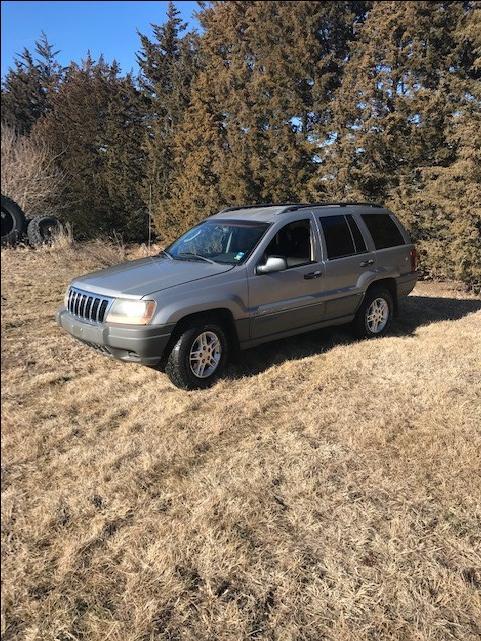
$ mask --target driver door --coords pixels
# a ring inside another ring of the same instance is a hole
[[[322,290],[321,281],[323,270],[320,254],[319,242],[313,218],[309,215],[302,219],[286,223],[267,244],[261,259],[261,264],[269,256],[280,256],[285,258],[288,266],[285,270],[269,273],[257,274],[254,266],[253,273],[249,275],[249,306],[251,313],[251,338],[261,338],[308,326],[321,321],[324,314],[324,303],[321,299]]]

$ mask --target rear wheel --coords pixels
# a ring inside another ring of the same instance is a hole
[[[355,333],[358,337],[365,338],[369,338],[381,336],[387,333],[391,325],[394,307],[391,293],[386,289],[382,287],[372,287],[367,293],[357,313],[353,323]]]
[[[214,322],[194,321],[184,329],[178,338],[166,362],[165,370],[172,383],[180,388],[189,390],[206,388],[210,386],[222,375],[228,361],[229,353],[229,343],[225,332],[221,325]]]

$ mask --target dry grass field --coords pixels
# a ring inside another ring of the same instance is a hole
[[[421,283],[401,307],[401,315],[388,338],[354,343],[347,329],[325,330],[251,350],[229,370],[229,377],[208,391],[186,393],[171,386],[163,374],[138,366],[112,362],[75,341],[55,327],[54,314],[69,278],[117,258],[116,250],[98,244],[55,251],[19,249],[2,251],[3,498],[2,503],[3,576],[2,632],[4,641],[270,641],[480,640],[481,634],[481,301],[446,285]]]

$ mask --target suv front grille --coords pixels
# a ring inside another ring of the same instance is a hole
[[[103,323],[108,308],[113,300],[112,298],[100,296],[83,291],[70,286],[68,294],[67,307],[70,314],[80,319],[95,323]]]

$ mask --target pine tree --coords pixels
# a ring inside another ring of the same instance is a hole
[[[206,6],[199,15],[203,31],[200,46],[202,73],[192,87],[192,105],[176,139],[176,166],[189,168],[190,176],[176,175],[176,194],[183,194],[183,209],[190,219],[198,219],[226,204],[308,199],[312,194],[318,163],[319,141],[329,119],[329,105],[332,93],[339,83],[339,71],[343,64],[355,20],[363,20],[367,4],[350,2],[261,2],[242,1],[233,3],[216,3]],[[206,137],[206,111],[216,124],[215,131],[216,147],[209,152],[215,156],[209,166],[189,161],[191,153],[197,157]],[[203,183],[203,171],[209,184],[215,182],[218,195],[217,203],[209,201],[208,210],[202,210],[206,203],[189,191],[189,184]]]
[[[418,168],[412,175],[401,177],[399,187],[392,191],[390,202],[407,224],[421,251],[422,267],[428,275],[438,278],[453,278],[461,280],[476,291],[481,292],[481,21],[481,4],[469,3],[455,26],[454,36],[459,54],[456,65],[451,63],[450,75],[446,80],[445,88],[452,104],[451,111],[446,115],[443,133],[453,161],[448,164]]]
[[[382,201],[397,183],[399,176],[408,175],[413,169],[430,165],[444,166],[453,160],[452,150],[446,142],[444,133],[446,120],[452,110],[446,86],[451,69],[457,65],[460,54],[455,38],[455,29],[465,10],[462,2],[378,2],[373,4],[352,45],[340,88],[332,105],[334,116],[331,144],[325,148],[326,163],[323,168],[329,189],[334,195],[348,198],[360,196]]]
[[[155,225],[162,238],[172,238],[190,225],[228,204],[333,198],[386,200],[400,214],[421,249],[424,271],[438,277],[458,278],[476,289],[480,280],[481,167],[481,3],[472,1],[460,2],[265,1],[241,0],[237,2],[200,3],[201,36],[187,31],[174,4],[169,2],[166,24],[153,26],[152,38],[140,34],[139,80],[121,76],[118,65],[90,58],[61,70],[55,50],[42,33],[33,53],[24,49],[2,84],[2,120],[48,145],[68,178],[67,213],[79,237],[116,230],[135,240],[147,233],[147,206],[151,192]]]
[[[264,192],[272,194],[272,198],[307,199],[317,196],[322,192],[318,169],[319,155],[329,130],[332,96],[340,82],[350,41],[354,38],[354,27],[364,19],[369,3],[365,2],[275,2],[253,3],[251,10],[253,14],[252,44],[259,67],[258,79],[253,86],[255,98],[259,88],[264,99],[256,103],[268,121],[266,150],[262,149],[261,157],[267,157]],[[278,185],[285,185],[286,189],[283,195]]]
[[[157,228],[161,230],[165,226],[166,204],[171,195],[172,176],[174,169],[173,149],[175,132],[189,104],[190,88],[195,69],[196,47],[196,38],[194,34],[185,33],[186,25],[179,17],[180,13],[172,2],[168,2],[167,21],[162,25],[152,25],[153,40],[140,33],[141,50],[137,57],[141,71],[140,84],[147,102],[145,150],[147,160],[143,194],[146,200],[152,198],[152,211]]]
[[[9,69],[2,84],[2,122],[12,127],[20,134],[28,134],[36,121],[48,112],[52,95],[57,90],[62,79],[63,71],[56,59],[59,52],[50,44],[45,34],[42,32],[40,39],[35,42],[35,51],[33,55],[26,47],[14,62],[14,68]]]
[[[135,85],[131,76],[127,76],[117,80],[108,106],[105,129],[105,160],[103,176],[109,199],[111,212],[115,212],[114,228],[128,240],[144,240],[148,234],[149,216],[146,204],[143,199],[142,186],[145,175],[146,160],[143,148],[144,134],[145,101]]]
[[[219,177],[222,170],[222,150],[226,143],[221,113],[217,107],[211,85],[204,73],[200,73],[196,81],[196,89],[192,95],[192,103],[174,137],[174,149],[176,168],[172,178],[173,182],[170,200],[166,201],[163,216],[157,219],[158,230],[163,238],[172,239],[203,218],[219,209],[224,202],[221,194]]]
[[[48,144],[56,153],[59,166],[67,175],[67,200],[71,205],[64,215],[73,223],[74,231],[79,238],[116,231],[138,239],[142,228],[142,216],[145,221],[143,228],[147,232],[146,213],[137,189],[142,179],[142,113],[138,95],[133,86],[130,78],[119,78],[119,66],[114,62],[108,65],[101,57],[96,63],[89,54],[80,66],[73,63],[69,66],[59,91],[52,97],[50,112],[36,124],[32,132]]]

